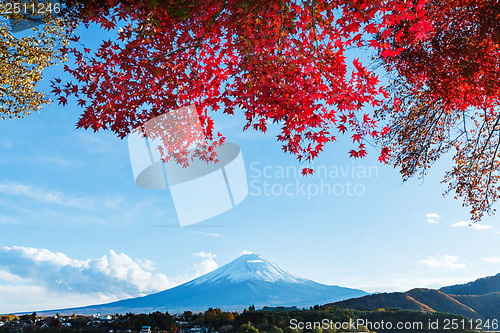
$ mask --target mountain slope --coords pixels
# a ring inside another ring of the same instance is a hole
[[[436,290],[430,289],[413,289],[406,292],[385,293],[369,295],[364,297],[337,302],[333,304],[346,308],[355,309],[353,308],[373,310],[381,308],[399,308],[409,310],[415,310],[427,312],[443,312],[452,313],[465,316],[471,318],[481,318],[482,316],[470,307],[461,303],[452,297]]]
[[[483,318],[498,319],[500,312],[500,292],[496,292],[483,295],[452,295],[456,300],[472,308],[477,312],[482,315]]]
[[[250,254],[239,257],[232,262],[198,278],[173,288],[147,296],[123,300],[105,304],[70,309],[36,312],[42,314],[49,314],[57,312],[61,314],[70,314],[74,312],[78,314],[107,313],[146,312],[159,311],[180,312],[185,310],[198,311],[203,311],[211,307],[218,307],[224,310],[241,310],[251,305],[258,307],[269,306],[294,306],[303,307],[367,295],[364,291],[336,286],[325,285],[289,274],[278,266],[255,254]]]
[[[472,318],[479,318],[480,316],[475,310],[461,303],[449,295],[447,295],[439,291],[431,289],[418,288],[408,291],[407,293],[420,302],[427,305],[435,311],[440,312],[444,312],[457,314]]]
[[[443,293],[455,295],[484,295],[490,293],[496,292],[500,292],[500,274],[496,275],[478,279],[474,281],[464,284],[449,286],[438,289]]]
[[[414,310],[426,312],[440,312],[451,313],[464,316],[475,319],[489,320],[498,319],[500,312],[500,292],[494,292],[483,295],[458,295],[446,294],[438,290],[418,288],[405,292],[386,293],[374,294],[358,298],[350,299],[324,305],[327,306],[332,304],[351,309],[361,309],[372,310],[384,308],[400,308],[406,310]]]
[[[397,292],[392,293],[379,293],[358,298],[350,299],[333,303],[327,304],[324,306],[337,305],[345,308],[354,309],[360,309],[373,310],[381,308],[399,308],[427,312],[433,312],[435,311],[426,305],[419,302],[409,295],[405,293]]]

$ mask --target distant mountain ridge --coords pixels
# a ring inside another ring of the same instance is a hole
[[[500,318],[500,274],[478,279],[469,283],[444,287],[438,290],[430,289],[413,289],[406,292],[383,293],[370,295],[358,298],[331,303],[345,308],[356,309],[364,309],[373,310],[383,308],[399,308],[409,310],[416,310],[426,312],[443,312],[461,315],[474,319],[491,320]]]
[[[461,284],[450,286],[444,287],[439,290],[446,294],[461,295],[483,295],[495,292],[500,292],[500,272],[499,274],[492,276],[477,279],[477,280],[465,284]]]
[[[466,304],[472,308],[485,319],[499,319],[500,315],[500,292],[496,292],[483,295],[452,295],[454,299],[455,299],[463,304]]]
[[[186,310],[195,311],[205,311],[210,307],[225,310],[240,311],[252,305],[257,307],[270,306],[290,306],[305,307],[367,295],[365,291],[337,286],[324,285],[313,281],[295,276],[285,271],[275,264],[256,254],[247,254],[213,271],[198,278],[173,288],[147,296],[128,299],[104,304],[75,308],[46,311],[37,311],[40,315],[61,314],[128,313],[145,313],[157,311],[182,312]]]

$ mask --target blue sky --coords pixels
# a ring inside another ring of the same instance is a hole
[[[377,151],[370,150],[367,158],[359,160],[348,159],[349,137],[343,137],[328,146],[314,165],[330,170],[327,177],[304,178],[292,173],[282,175],[279,171],[293,168],[300,173],[301,165],[291,156],[284,154],[272,133],[241,132],[245,120],[238,115],[233,118],[219,114],[214,115],[216,126],[228,139],[241,147],[249,184],[249,195],[241,204],[228,212],[192,226],[180,228],[170,192],[142,189],[135,185],[130,164],[127,142],[105,132],[99,133],[74,129],[81,110],[71,101],[66,108],[53,104],[24,119],[0,121],[0,313],[80,306],[146,294],[177,285],[216,268],[249,251],[257,253],[278,264],[291,273],[323,283],[358,288],[371,292],[384,291],[401,291],[416,287],[438,287],[500,273],[500,228],[497,217],[486,218],[479,226],[468,227],[468,210],[450,196],[441,197],[446,185],[440,184],[445,170],[451,166],[448,158],[439,161],[424,180],[413,179],[403,184],[398,171],[377,162]],[[315,186],[322,182],[337,189],[337,195],[313,195]],[[46,71],[46,77],[64,76],[61,65]],[[297,182],[311,188],[310,197],[297,189]],[[95,41],[96,30],[90,30],[82,40]],[[293,195],[278,194],[287,185]],[[47,79],[39,86],[46,91],[50,91]],[[268,196],[264,192],[264,181],[268,184]]]

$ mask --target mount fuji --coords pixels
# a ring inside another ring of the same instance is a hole
[[[287,273],[277,265],[256,254],[246,254],[211,272],[186,283],[170,289],[143,297],[132,298],[105,304],[68,309],[38,312],[42,314],[50,314],[58,312],[60,314],[129,313],[145,313],[157,311],[177,313],[187,310],[194,311],[205,311],[210,307],[225,310],[240,311],[254,304],[257,308],[265,306],[288,306],[307,307],[319,304],[324,304],[367,295],[368,293],[360,290],[322,284]]]

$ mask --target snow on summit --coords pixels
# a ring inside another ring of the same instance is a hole
[[[285,271],[275,264],[270,262],[264,258],[257,254],[246,254],[223,266],[205,275],[190,282],[193,284],[198,284],[208,282],[216,283],[228,280],[232,282],[240,282],[252,280],[258,280],[268,282],[277,282],[279,281],[295,283],[308,281],[305,279],[297,277]]]

